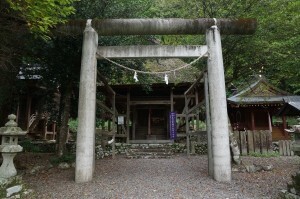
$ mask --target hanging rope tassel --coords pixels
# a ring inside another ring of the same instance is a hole
[[[168,86],[168,76],[169,75],[165,74],[164,80]]]
[[[138,83],[137,73],[135,70],[134,77],[133,77],[136,83],[137,81]]]

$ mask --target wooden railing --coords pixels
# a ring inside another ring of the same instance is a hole
[[[28,129],[30,129],[30,128],[36,119],[36,114],[32,114],[30,117],[28,125]]]
[[[48,137],[48,135],[50,135],[50,139],[53,140],[57,139],[56,138],[56,134],[57,130],[56,126],[56,122],[52,122],[51,127],[51,131],[48,131],[48,126],[49,114],[48,112],[45,112],[41,113],[36,113],[31,115],[29,120],[28,125],[27,132],[29,133],[36,134],[41,137],[38,138],[45,139],[45,141]],[[43,122],[43,129],[37,129],[38,126],[40,122]],[[69,136],[69,131],[68,134]]]

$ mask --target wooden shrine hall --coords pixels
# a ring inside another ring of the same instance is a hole
[[[272,85],[263,77],[259,77],[250,85],[233,96],[227,99],[228,103],[228,110],[231,123],[232,127],[236,130],[242,131],[247,130],[253,131],[266,130],[270,131],[272,135],[272,141],[274,141],[290,139],[289,135],[283,130],[289,127],[288,126],[285,114],[281,114],[281,121],[274,121],[274,117],[278,115],[280,110],[287,101],[288,103],[292,99],[299,99],[299,96],[295,96],[277,88]]]
[[[109,122],[114,122],[117,124],[115,138],[126,138],[126,143],[164,143],[171,142],[170,137],[170,121],[169,116],[170,112],[176,112],[176,119],[178,122],[176,131],[177,133],[177,137],[187,137],[186,130],[188,128],[190,133],[199,134],[199,109],[201,105],[204,105],[204,81],[202,72],[197,80],[196,78],[193,82],[169,83],[155,83],[147,86],[139,84],[106,85],[98,88],[106,97],[104,102],[97,101],[98,108],[103,110],[99,117],[101,117]],[[117,121],[113,121],[113,113],[114,101],[115,103],[115,117]],[[105,130],[111,131],[112,125],[108,125],[108,129]],[[97,132],[106,132],[100,130]],[[188,122],[186,124],[186,116]]]

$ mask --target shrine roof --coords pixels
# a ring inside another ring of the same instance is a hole
[[[260,78],[250,85],[233,96],[232,96],[227,99],[229,103],[234,104],[282,104],[287,101],[290,101],[290,99],[296,97],[300,97],[300,96],[295,96],[289,93],[279,89],[269,83],[264,77],[260,77]]]
[[[294,96],[287,99],[290,101],[284,101],[286,102],[283,107],[282,107],[278,113],[278,115],[300,115],[300,96]]]

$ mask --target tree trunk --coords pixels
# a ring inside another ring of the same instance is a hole
[[[61,97],[63,97],[62,104],[63,109],[62,114],[61,123],[59,133],[58,144],[58,148],[57,155],[60,157],[65,154],[66,150],[66,145],[68,134],[68,124],[71,106],[71,101],[72,87],[70,82],[65,89],[64,96]]]

